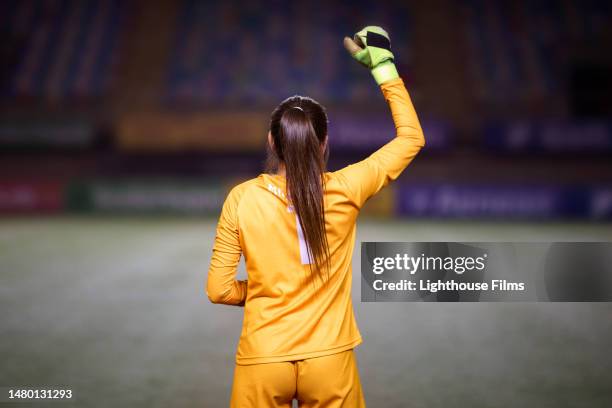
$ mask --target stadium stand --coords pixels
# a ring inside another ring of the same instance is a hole
[[[587,45],[592,45],[612,24],[612,6],[610,2],[597,0],[581,1],[554,0],[534,2],[525,0],[509,1],[466,0],[460,3],[464,17],[467,48],[466,60],[470,65],[468,70],[473,86],[475,97],[491,106],[506,110],[510,107],[533,109],[542,106],[544,112],[552,110],[560,102],[561,108],[567,107],[568,93],[567,81],[572,67],[571,60],[577,58]]]
[[[201,104],[271,103],[295,93],[307,93],[321,99],[332,102],[339,101],[360,104],[379,94],[377,89],[354,78],[362,73],[358,67],[339,60],[341,44],[338,40],[355,29],[346,23],[357,19],[365,21],[366,16],[360,16],[358,10],[363,9],[366,2],[362,0],[350,3],[300,2],[246,3],[234,0],[214,3],[186,0],[180,6],[175,42],[169,65],[167,101],[172,103]],[[376,7],[367,12],[369,21],[376,21],[388,28],[395,40],[394,46],[406,62],[409,58],[409,10],[401,2],[394,2],[395,13],[389,13],[390,8]]]
[[[127,13],[127,3],[117,0],[108,1],[98,0],[56,0],[46,1],[27,0],[0,2],[0,14],[4,59],[3,64],[1,96],[5,99],[31,99],[53,101],[65,101],[73,98],[82,99],[98,97],[107,92],[113,78],[113,68],[117,61],[122,26]]]
[[[358,160],[388,140],[394,131],[387,107],[367,71],[351,61],[343,49],[340,38],[371,22],[385,26],[391,34],[402,77],[406,80],[427,137],[427,146],[417,164],[385,193],[380,213],[415,216],[490,217],[612,217],[610,154],[612,150],[612,109],[607,67],[612,65],[609,48],[612,6],[603,0],[567,1],[435,0],[409,3],[398,0],[386,2],[284,2],[169,0],[14,0],[0,2],[0,58],[0,211],[39,211],[47,207],[55,211],[134,210],[150,196],[151,210],[173,210],[193,202],[214,213],[220,203],[223,188],[262,171],[269,112],[282,99],[301,92],[326,104],[330,118],[331,171]],[[571,74],[588,53],[583,75],[595,88],[572,84]],[[575,102],[586,114],[601,113],[585,118],[569,107]],[[186,179],[203,189],[182,185]],[[214,179],[213,194],[206,188]],[[541,190],[534,202],[528,197]],[[603,73],[590,80],[590,72]]]

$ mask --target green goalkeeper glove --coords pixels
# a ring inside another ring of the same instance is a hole
[[[353,58],[371,70],[372,74],[379,85],[388,81],[399,77],[397,70],[394,64],[394,57],[391,51],[389,35],[384,29],[378,26],[367,26],[355,34],[353,39],[346,37],[344,39],[344,46]]]

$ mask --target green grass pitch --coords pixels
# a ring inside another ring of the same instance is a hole
[[[212,219],[188,218],[73,217],[25,218],[0,219],[0,266],[1,354],[0,386],[63,386],[74,389],[75,403],[56,406],[113,407],[223,407],[228,405],[235,349],[242,321],[242,309],[209,304],[203,290],[216,222]],[[612,304],[491,303],[487,304],[360,303],[358,275],[354,279],[354,305],[364,342],[356,351],[366,399],[370,407],[612,407]],[[362,220],[358,227],[358,241],[465,241],[612,240],[611,225],[568,223],[502,223],[467,221],[390,221]],[[360,271],[357,244],[353,270]]]

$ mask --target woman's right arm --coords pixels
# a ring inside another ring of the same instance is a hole
[[[424,136],[416,113],[408,93],[401,78],[396,78],[385,82],[380,85],[384,98],[388,102],[396,129],[396,137],[366,159],[337,171],[336,173],[348,189],[349,195],[360,209],[366,200],[386,186],[390,181],[395,180],[414,158],[425,144]]]
[[[213,247],[213,254],[210,263],[206,288],[206,292],[211,302],[222,304],[244,306],[247,292],[247,281],[236,280],[237,269],[242,253],[239,236],[237,211],[241,195],[241,187],[237,186],[230,192],[223,206],[216,231],[216,235]]]

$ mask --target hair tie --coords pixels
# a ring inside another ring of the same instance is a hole
[[[303,112],[304,112],[303,108],[302,108],[298,106],[292,106],[291,109],[297,109]]]

